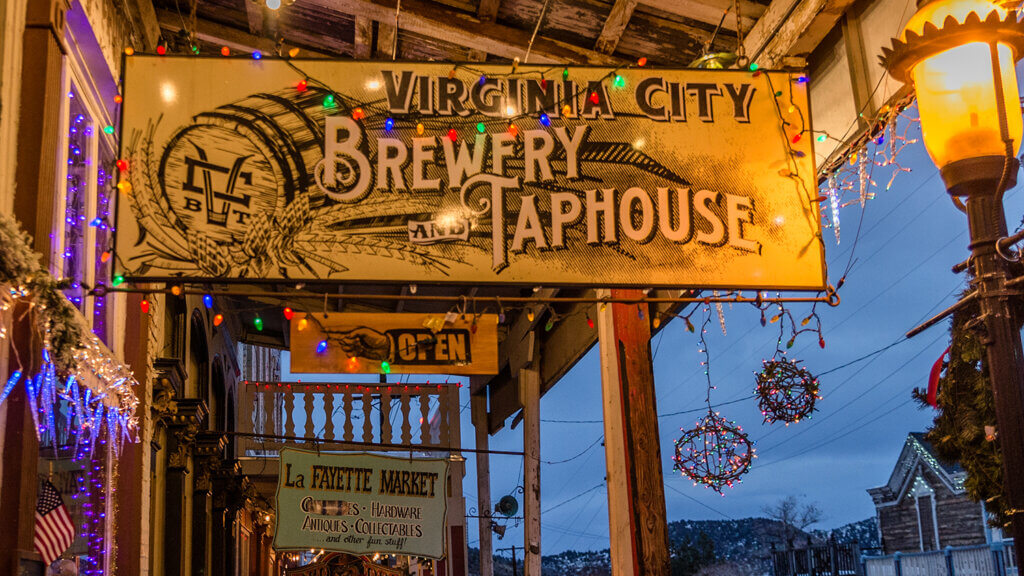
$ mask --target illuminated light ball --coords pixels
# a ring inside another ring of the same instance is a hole
[[[381,364],[380,370],[382,374],[390,374],[391,370],[390,364],[386,361],[382,361]]]
[[[546,113],[542,113],[539,118],[540,123],[545,126],[550,126],[551,122],[550,118]]]
[[[825,142],[827,139],[827,134],[821,134],[815,139],[819,142]]]
[[[452,142],[456,142],[458,137],[457,131],[453,128],[449,130],[447,136]]]
[[[166,46],[162,45],[159,45],[156,47],[156,51],[158,55],[165,55],[167,51]]]
[[[212,309],[214,305],[214,302],[211,294],[207,294],[203,296],[203,302],[206,309]]]
[[[425,129],[423,124],[419,122],[416,126],[416,133],[419,135],[423,135]]]
[[[647,57],[640,57],[637,61],[638,66],[642,67],[646,65],[648,61]]]
[[[149,314],[150,310],[150,303],[148,300],[144,299],[140,302],[140,308],[142,313],[145,314]]]
[[[455,77],[456,73],[456,69],[454,68],[449,71],[448,76],[449,79],[453,79]]]
[[[562,73],[563,79],[568,79],[569,75],[569,70],[568,68],[564,68]]]
[[[514,137],[518,137],[519,131],[516,125],[512,123],[510,123],[508,127],[508,133]]]
[[[294,315],[294,311],[289,307],[285,307],[283,311],[283,314],[286,320],[292,320],[292,319]]]
[[[386,131],[391,131],[394,127],[394,119],[392,118],[386,118],[384,126]]]
[[[653,318],[652,324],[655,329],[659,328],[661,324],[661,317],[657,316]]]
[[[118,274],[113,277],[112,282],[112,286],[116,287],[119,286],[124,283],[125,279],[123,275]]]
[[[182,290],[181,286],[177,285],[176,285],[171,288],[172,295],[179,296],[182,294]]]
[[[327,340],[321,340],[318,344],[316,350],[317,353],[320,354],[324,353],[327,349],[328,348],[328,344]]]
[[[253,324],[257,331],[261,331],[263,330],[264,324],[262,319],[258,314],[253,321]]]
[[[620,88],[625,86],[625,79],[620,74],[616,74],[614,78],[614,83],[613,81],[614,86],[619,87],[621,87]]]
[[[135,52],[133,47],[129,46],[124,49],[124,54],[127,56],[132,56]]]
[[[111,257],[111,253],[108,251],[104,251],[101,255],[101,263],[107,263]]]
[[[326,108],[331,108],[335,107],[335,99],[333,94],[329,94],[324,98],[323,105]]]
[[[131,192],[132,188],[130,182],[126,181],[122,181],[117,184],[117,189],[121,192],[126,194]]]
[[[595,327],[594,321],[588,316],[586,319],[587,321],[588,327],[592,329]]]
[[[803,84],[808,82],[809,80],[808,76],[804,75],[800,75],[794,80],[799,84]]]
[[[299,81],[296,86],[297,91],[301,93],[301,92],[305,92],[308,88],[308,84],[307,80],[304,79]]]
[[[116,94],[113,100],[114,100],[115,104],[119,104],[123,102],[123,98],[119,93],[117,96]]]
[[[532,308],[528,308],[527,311],[527,317],[528,321],[533,322],[535,318],[535,314]]]
[[[220,50],[222,56],[230,56],[230,48],[227,46],[222,46]]]
[[[300,52],[300,49],[296,47],[290,49],[288,53],[291,58],[294,58],[298,56]]]
[[[850,156],[849,163],[851,166],[856,164],[858,160],[858,156],[857,153],[854,153]]]
[[[596,91],[590,93],[589,99],[592,103],[596,105],[600,103],[600,98],[597,92]]]
[[[799,133],[792,135],[791,142],[794,144],[798,143],[801,139],[803,135]]]
[[[266,0],[266,5],[269,9],[274,10],[278,10],[281,6],[281,0]]]
[[[486,75],[481,75],[479,81],[479,83],[481,86],[485,84],[487,80]]]
[[[759,65],[755,62],[751,62],[749,66],[749,70],[753,72],[755,72],[759,70]]]
[[[222,314],[219,313],[214,316],[213,321],[213,325],[216,327],[220,326],[223,322],[224,318]]]
[[[98,217],[90,221],[89,226],[92,227],[97,227],[101,226],[103,222],[102,218]]]
[[[554,325],[554,321],[553,319],[549,319],[546,323],[544,327],[544,328],[546,332],[550,332]]]
[[[361,120],[365,117],[365,113],[362,108],[358,107],[353,110],[352,114],[352,118],[357,121]]]
[[[547,79],[546,78],[542,78],[540,83],[542,90],[544,90],[546,91],[548,83]]]
[[[118,159],[116,163],[116,168],[117,166],[118,170],[122,172],[127,171],[129,166],[127,160],[122,159]]]
[[[302,331],[307,327],[308,323],[307,319],[304,318],[299,321],[297,328],[298,331]]]
[[[572,110],[571,106],[569,104],[565,104],[562,109],[563,116],[568,116],[571,114]]]
[[[114,134],[115,130],[115,129],[112,125],[108,125],[103,128],[104,133],[110,135]]]
[[[262,54],[261,52],[257,50],[252,53],[252,58],[256,60],[260,60],[262,58]]]

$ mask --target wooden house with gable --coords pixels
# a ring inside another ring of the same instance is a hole
[[[910,433],[887,483],[868,490],[875,504],[883,553],[932,551],[952,547],[978,545],[1001,539],[1000,531],[989,529],[984,504],[969,500],[964,487],[965,472],[959,465],[940,460],[922,433]]]

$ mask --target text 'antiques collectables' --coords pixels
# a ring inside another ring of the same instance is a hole
[[[356,554],[393,553],[439,559],[444,555],[446,502],[447,460],[384,456],[365,454],[324,454],[291,449],[280,451],[280,468],[277,492],[274,546],[277,550],[318,549]]]
[[[811,137],[793,137],[789,131],[809,131],[807,86],[788,73],[729,71],[541,67],[396,63],[211,59],[136,56],[126,61],[122,148],[127,167],[121,176],[116,245],[118,271],[130,279],[261,279],[722,287],[737,288],[821,289],[825,281]]]

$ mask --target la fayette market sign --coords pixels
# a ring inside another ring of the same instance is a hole
[[[723,71],[479,65],[218,59],[135,56],[126,61],[121,157],[128,163],[120,185],[116,245],[118,271],[130,279],[258,279],[724,287],[738,288],[821,289],[825,281],[806,86],[790,73]]]
[[[440,559],[445,550],[446,485],[449,464],[444,459],[400,458],[366,454],[324,454],[285,448],[280,454],[280,466],[276,499],[277,522],[275,526],[274,547],[281,550],[314,548],[353,554],[393,553]]]

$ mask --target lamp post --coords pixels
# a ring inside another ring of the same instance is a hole
[[[1024,54],[1024,24],[1018,23],[1016,14],[986,0],[936,0],[920,5],[891,49],[884,48],[882,61],[893,78],[913,84],[917,97],[924,143],[955,203],[967,214],[975,288],[981,311],[977,327],[986,346],[990,380],[995,400],[999,442],[1002,454],[1005,506],[1011,519],[1018,567],[1024,565],[1024,359],[1018,322],[1011,302],[1016,296],[1010,286],[1005,248],[1018,238],[1008,239],[1001,197],[1006,189],[1015,185],[1019,161],[1015,158],[1024,132],[1014,63]]]

